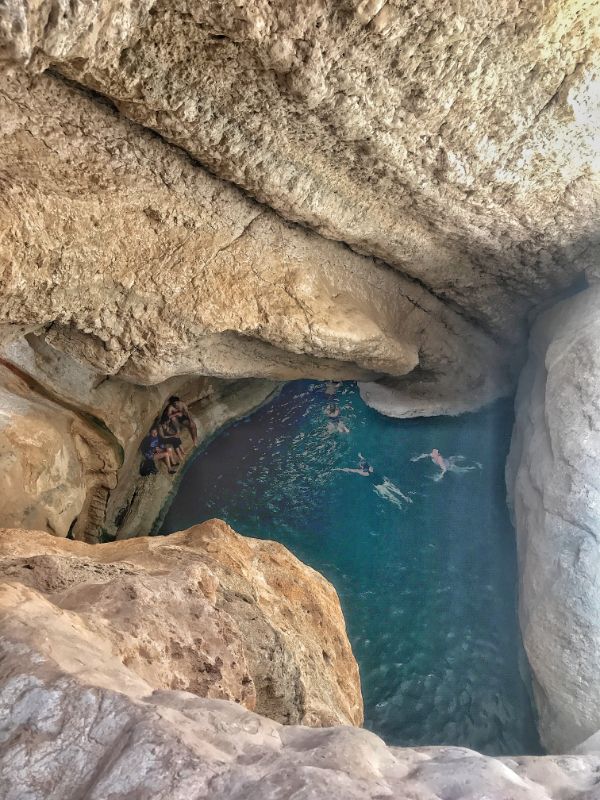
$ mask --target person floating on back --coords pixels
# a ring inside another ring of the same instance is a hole
[[[436,478],[436,480],[440,480],[444,475],[448,469],[449,463],[441,454],[437,448],[435,448],[429,453],[424,453],[411,459],[411,461],[415,462],[429,457],[433,463],[440,468],[441,472]]]
[[[418,456],[413,457],[411,461],[415,462],[428,457],[441,470],[432,479],[437,482],[441,480],[447,472],[456,473],[460,474],[470,472],[474,470],[481,469],[482,465],[478,462],[473,462],[470,464],[464,464],[466,459],[462,455],[443,457],[436,447],[429,453],[424,453]]]

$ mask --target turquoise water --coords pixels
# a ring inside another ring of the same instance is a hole
[[[360,667],[365,705],[365,726],[382,736],[389,745],[451,744],[467,746],[493,755],[540,752],[529,695],[519,669],[522,658],[516,611],[516,558],[514,536],[505,503],[504,468],[512,422],[512,402],[500,402],[478,414],[415,420],[392,420],[364,406],[353,383],[342,384],[333,396],[326,393],[326,384],[302,381],[287,384],[279,396],[250,417],[231,426],[193,459],[165,519],[161,533],[169,533],[213,517],[223,518],[241,534],[278,540],[333,582],[340,596],[352,646]],[[430,458],[413,459],[435,448],[451,461],[444,476]],[[358,467],[360,452],[374,469],[367,476],[340,470]],[[325,412],[333,401],[341,415],[331,420]],[[332,430],[341,420],[350,432]]]

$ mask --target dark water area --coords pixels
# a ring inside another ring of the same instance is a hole
[[[360,668],[365,706],[365,726],[393,745],[462,745],[490,754],[540,753],[529,694],[516,612],[516,547],[505,499],[504,468],[512,425],[512,401],[501,401],[476,414],[416,420],[393,420],[365,406],[354,383],[343,383],[332,396],[326,384],[304,381],[289,383],[275,399],[249,417],[229,427],[192,460],[160,530],[164,535],[214,517],[223,518],[241,534],[279,541],[332,582],[339,593],[352,646]],[[448,461],[446,474],[427,456],[435,447]],[[366,475],[342,470],[360,468],[360,453],[374,470]],[[333,419],[326,415],[331,403],[341,412]]]

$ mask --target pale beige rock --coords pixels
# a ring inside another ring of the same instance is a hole
[[[358,668],[349,644],[338,598],[332,585],[278,544],[239,536],[224,523],[214,520],[168,537],[140,538],[97,546],[59,539],[34,531],[2,531],[0,535],[0,580],[21,583],[45,595],[51,605],[40,613],[54,620],[66,614],[68,622],[104,646],[112,662],[119,661],[152,688],[185,689],[201,696],[232,699],[280,722],[317,726],[362,723],[362,701]],[[16,632],[36,615],[23,599],[17,618],[11,613],[0,622],[0,631]],[[36,647],[54,647],[52,637],[36,622]]]
[[[202,698],[183,691],[156,689],[113,654],[111,642],[87,626],[83,617],[55,606],[38,591],[19,583],[0,583],[0,720],[0,784],[3,800],[61,800],[78,797],[95,800],[280,800],[290,797],[315,800],[380,800],[387,797],[421,800],[592,800],[598,796],[599,754],[536,758],[494,759],[460,748],[389,748],[371,732],[345,726],[321,729],[281,725],[229,701]]]
[[[0,387],[5,425],[0,431],[0,480],[6,501],[0,504],[0,524],[42,529],[64,537],[70,532],[76,539],[93,542],[106,537],[139,535],[151,531],[178,479],[161,468],[156,475],[143,478],[139,475],[141,441],[173,392],[189,403],[198,428],[199,443],[211,437],[219,428],[259,406],[278,386],[268,381],[225,381],[207,378],[174,378],[154,386],[139,386],[115,376],[102,375],[51,346],[41,337],[31,334],[26,338],[13,339],[0,349]],[[187,458],[195,451],[187,428],[181,432]]]
[[[507,481],[517,529],[520,582],[520,617],[523,640],[531,667],[541,736],[545,746],[554,752],[569,751],[600,729],[600,484],[598,465],[600,449],[600,286],[594,286],[542,315],[532,330],[529,361],[521,376],[516,403],[516,421],[507,469]]]
[[[66,536],[78,516],[83,515],[92,498],[103,490],[108,492],[116,483],[118,456],[109,437],[93,427],[76,413],[53,402],[48,397],[34,393],[24,379],[0,363],[0,518],[3,523],[47,530],[59,536]]]
[[[283,220],[200,169],[182,154],[52,76],[44,76],[29,86],[22,76],[6,77],[0,99],[1,170],[8,190],[1,195],[3,240],[0,248],[2,317],[9,330],[36,327],[49,344],[77,358],[98,373],[142,383],[156,383],[177,375],[286,378],[302,376],[349,378],[407,374],[417,365],[433,376],[452,362],[467,392],[476,383],[485,399],[505,390],[509,382],[506,354],[485,334],[395,271]]]
[[[27,63],[32,71],[48,66],[111,98],[125,114],[184,148],[217,175],[236,183],[289,219],[302,221],[323,235],[344,241],[360,251],[380,257],[503,336],[515,339],[527,307],[564,286],[598,258],[594,221],[598,212],[598,79],[600,18],[595,0],[519,4],[509,0],[478,3],[388,0],[304,0],[291,6],[288,2],[157,0],[87,3],[13,0],[3,8],[0,52],[7,61]]]

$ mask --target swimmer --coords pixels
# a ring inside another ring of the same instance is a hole
[[[465,462],[465,457],[461,455],[444,458],[436,447],[429,453],[425,453],[414,457],[410,460],[415,462],[428,457],[441,470],[433,478],[434,481],[440,481],[448,471],[459,473],[465,473],[473,470],[482,468],[480,462],[475,462],[471,465],[465,466],[458,462]]]
[[[332,421],[328,422],[327,427],[327,433],[342,433],[346,434],[350,432],[350,430],[342,420],[340,420],[336,423]]]
[[[438,466],[441,471],[433,480],[440,481],[444,476],[449,467],[449,463],[441,454],[437,448],[435,448],[429,453],[425,453],[411,459],[411,461],[415,462],[425,458],[430,458],[435,465]]]
[[[335,471],[340,471],[348,473],[352,473],[367,477],[373,474],[374,470],[372,466],[368,463],[364,457],[359,453],[359,461],[358,468],[335,468]]]
[[[434,448],[431,453],[431,458],[434,464],[435,464],[441,469],[443,474],[447,471],[449,464],[447,460],[443,457],[437,448]]]
[[[383,482],[374,486],[374,491],[383,499],[403,510],[406,504],[412,504],[413,502],[412,498],[403,492],[385,476],[383,478]]]
[[[335,418],[339,417],[340,413],[340,409],[335,403],[329,404],[325,413],[330,418]]]
[[[403,510],[407,504],[413,504],[412,498],[406,494],[388,478],[374,470],[374,469],[361,453],[358,453],[359,461],[357,468],[336,468],[336,471],[340,471],[348,473],[352,473],[371,478],[372,487],[374,492],[380,497],[390,503]]]

